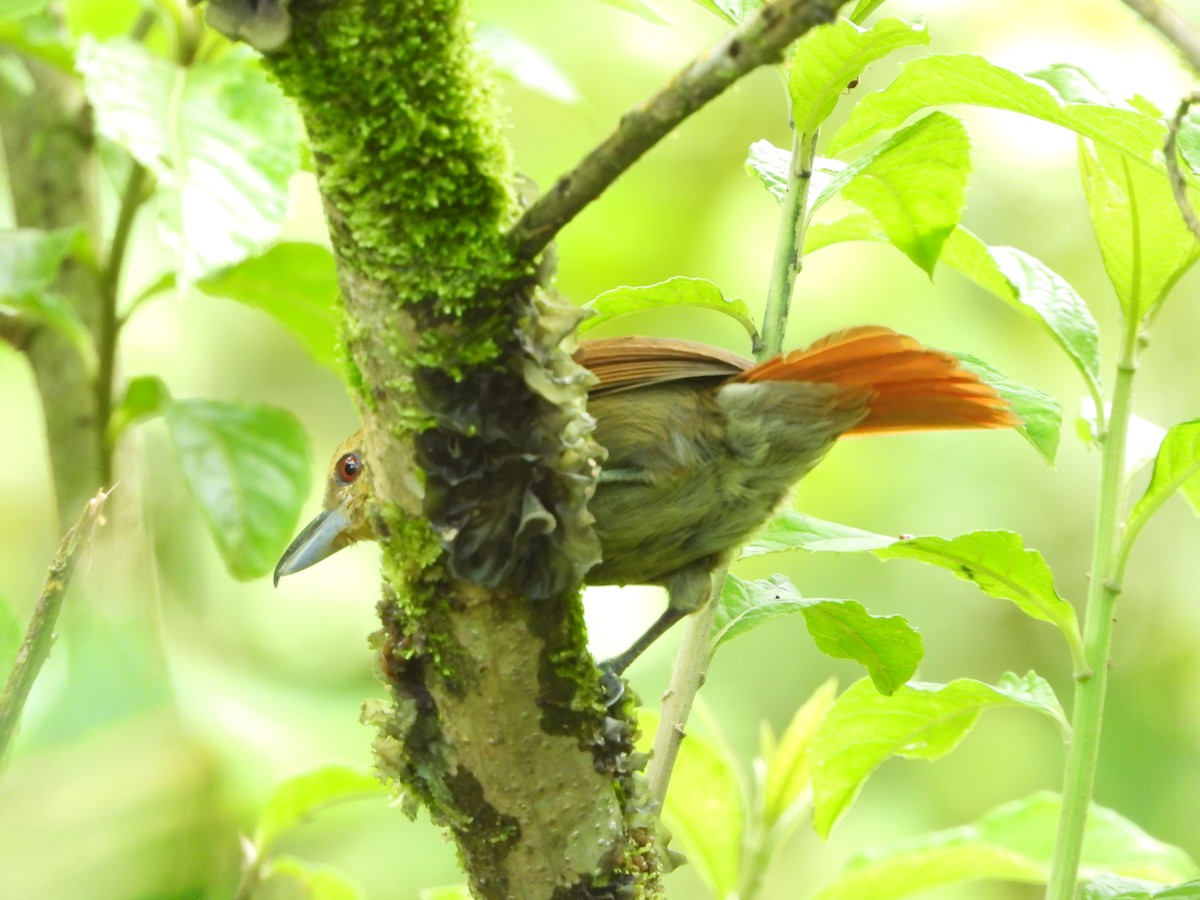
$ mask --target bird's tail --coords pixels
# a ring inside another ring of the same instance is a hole
[[[753,367],[731,379],[740,382],[790,381],[838,384],[851,395],[869,394],[869,413],[847,434],[935,429],[962,429],[1010,427],[1021,424],[1005,400],[950,354],[926,348],[912,338],[879,326],[867,326],[834,332],[806,348],[788,353]]]

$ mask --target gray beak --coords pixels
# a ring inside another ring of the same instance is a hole
[[[317,563],[343,548],[347,544],[342,538],[351,525],[341,505],[332,509],[324,511],[310,522],[297,536],[285,551],[274,570],[274,583],[276,587],[281,577],[300,571]]]

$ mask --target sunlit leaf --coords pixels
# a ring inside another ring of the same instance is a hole
[[[977,531],[949,539],[933,536],[912,538],[875,551],[876,556],[883,559],[908,558],[942,567],[962,579],[974,582],[982,591],[994,597],[1011,601],[1027,615],[1056,625],[1072,645],[1079,640],[1077,617],[1073,606],[1057,594],[1052,573],[1043,556],[1035,550],[1026,549],[1019,534],[1003,531]]]
[[[809,755],[814,798],[814,826],[820,835],[827,836],[835,823],[845,813],[872,772],[890,757],[932,760],[949,753],[966,736],[983,710],[999,707],[1026,708],[1049,715],[1065,728],[1066,719],[1050,686],[1033,672],[1022,678],[1007,673],[996,687],[969,679],[959,679],[947,684],[911,683],[900,688],[891,696],[882,695],[865,679],[855,683],[835,701],[816,732]]]
[[[736,887],[741,867],[745,806],[743,791],[734,761],[721,747],[690,730],[680,746],[662,813],[663,822],[682,845],[689,861],[695,866],[716,897],[729,897]],[[639,731],[644,735],[652,735],[657,731],[658,719],[654,713],[642,708],[639,712]]]
[[[1042,883],[1048,878],[1061,804],[1058,795],[1042,791],[1030,797],[995,808],[971,824],[922,835],[855,855],[841,874],[812,896],[810,900],[891,900],[942,886],[980,879]],[[1104,878],[1101,872],[1122,873],[1124,878],[1151,873],[1155,879],[1176,880],[1194,875],[1195,866],[1180,849],[1158,841],[1111,810],[1093,804],[1087,820],[1082,854],[1082,870],[1085,877]]]
[[[15,660],[23,638],[23,627],[12,606],[4,597],[0,595],[0,686],[2,686]]]
[[[934,113],[897,132],[879,146],[848,165],[813,201],[814,210],[837,193],[870,213],[885,237],[925,271],[931,274],[946,240],[958,225],[965,200],[965,188],[969,170],[969,139],[960,121],[944,113]]]
[[[309,485],[310,467],[308,441],[303,429],[291,414],[275,408],[190,399],[175,401],[166,409],[166,423],[186,480],[230,572],[238,579],[251,579],[270,572],[294,530]]]
[[[100,135],[118,143],[156,176],[158,183],[157,205],[163,238],[178,254],[180,284],[185,285],[246,258],[276,239],[287,210],[289,178],[298,170],[298,130],[295,116],[279,89],[266,78],[248,51],[236,48],[212,60],[181,67],[155,56],[137,43],[123,38],[101,43],[86,37],[80,44],[77,61]]]
[[[860,23],[883,4],[885,0],[859,0],[855,8],[849,17],[853,22]]]
[[[581,322],[579,331],[583,333],[600,324],[631,313],[672,308],[697,308],[711,310],[728,315],[742,325],[753,341],[757,341],[757,332],[748,306],[744,301],[725,297],[718,286],[706,279],[676,276],[652,285],[635,287],[625,286],[614,288],[599,295],[584,306],[597,314]]]
[[[163,381],[156,376],[139,376],[130,380],[121,399],[112,412],[108,427],[108,440],[113,444],[127,427],[141,420],[164,413],[171,400],[169,390]]]
[[[326,866],[315,865],[291,855],[272,857],[267,866],[268,877],[274,878],[281,877],[290,879],[297,884],[306,900],[358,900],[364,896],[357,886],[344,874]]]
[[[0,21],[23,18],[40,12],[49,6],[50,0],[0,0]]]
[[[1021,422],[1017,429],[1049,464],[1053,464],[1060,438],[1063,409],[1061,404],[1053,397],[1035,388],[1015,382],[982,360],[969,354],[955,353],[964,368],[973,372],[998,392],[1008,403]]]
[[[883,18],[865,30],[842,17],[831,23],[813,28],[797,42],[789,82],[794,126],[800,134],[812,135],[831,113],[851,82],[858,78],[869,64],[903,47],[928,44],[930,39],[923,22],[909,23],[897,18]]]
[[[1126,155],[1101,144],[1081,141],[1079,147],[1080,167],[1092,222],[1107,273],[1127,316],[1137,318],[1151,316],[1180,276],[1200,257],[1200,245],[1179,214],[1165,170],[1139,165]]]
[[[631,13],[653,24],[660,25],[666,25],[670,23],[652,6],[643,0],[598,0],[606,5]]]
[[[744,0],[693,0],[693,2],[727,22],[734,25],[739,24],[744,14]]]
[[[899,76],[883,90],[863,97],[855,106],[847,122],[833,138],[829,152],[838,153],[866,141],[883,130],[899,127],[913,114],[932,106],[960,103],[1012,111],[1048,121],[1137,158],[1146,166],[1165,139],[1166,128],[1162,120],[1135,109],[1064,102],[1051,85],[1036,78],[1027,78],[993,64],[981,57],[967,54],[928,55],[905,64]]]
[[[770,732],[765,732],[761,754],[763,763],[761,814],[764,823],[768,829],[790,818],[794,809],[804,798],[810,786],[808,751],[815,731],[836,696],[837,681],[831,678],[815,691],[805,704],[799,708],[778,740],[771,739]]]
[[[333,804],[371,797],[385,797],[388,793],[376,775],[368,769],[335,764],[331,764],[285,779],[276,786],[259,816],[254,835],[254,843],[261,855],[269,851],[279,838],[321,810]]]
[[[751,145],[745,165],[748,172],[756,176],[778,203],[782,204],[787,195],[791,157],[790,150],[777,147],[765,140],[760,140]],[[838,160],[818,157],[814,162],[810,176],[809,197],[823,196],[833,179],[847,168],[847,164]]]
[[[1130,415],[1127,423],[1126,448],[1124,474],[1127,479],[1155,460],[1167,432],[1164,428],[1137,415]],[[1090,396],[1081,399],[1080,418],[1080,434],[1089,445],[1096,445],[1098,441],[1098,426],[1095,405]]]
[[[741,557],[747,557],[795,549],[801,549],[810,551],[855,552],[873,551],[890,545],[900,539],[877,534],[849,526],[818,519],[793,510],[788,510],[778,514],[759,530],[752,541],[744,546],[741,552]]]
[[[283,242],[216,275],[201,280],[196,286],[207,294],[229,298],[267,313],[290,331],[317,362],[341,374],[343,370],[339,345],[340,316],[337,308],[338,284],[335,263],[329,251],[319,245],[297,242]]]
[[[878,691],[890,694],[913,675],[924,651],[920,635],[900,616],[877,617],[869,614],[861,604],[849,600],[804,598],[784,575],[776,575],[765,581],[746,581],[728,574],[713,623],[712,646],[714,650],[722,644],[776,618],[798,612],[804,616],[808,630],[819,650],[832,657],[855,660],[866,667]]]
[[[1200,456],[1200,418],[1177,424],[1168,430],[1158,449],[1150,482],[1145,491],[1134,507],[1130,516],[1131,528],[1136,523],[1140,524],[1153,515],[1166,499],[1178,490],[1196,513],[1200,513]]]
[[[524,87],[564,103],[577,103],[581,97],[569,78],[555,62],[539,48],[523,40],[507,28],[490,23],[478,25],[474,37],[491,59],[494,71]]]

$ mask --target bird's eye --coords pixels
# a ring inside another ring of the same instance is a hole
[[[361,458],[355,453],[347,453],[339,458],[334,468],[336,478],[342,485],[348,485],[355,481],[364,467]]]

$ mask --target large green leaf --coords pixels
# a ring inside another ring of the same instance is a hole
[[[775,740],[764,723],[762,736],[761,810],[762,823],[769,829],[780,823],[785,823],[794,817],[794,812],[805,799],[810,786],[809,747],[819,725],[836,696],[836,680],[830,679],[817,689],[805,704],[799,708],[779,739]]]
[[[973,372],[998,392],[1009,405],[1021,422],[1017,429],[1049,464],[1053,465],[1060,438],[1063,408],[1054,397],[1033,387],[1015,382],[982,360],[969,354],[955,353],[964,368]]]
[[[860,854],[851,859],[844,871],[809,900],[890,900],[938,887],[978,879],[1041,883],[1047,879],[1056,838],[1061,801],[1057,794],[1045,792],[995,808],[969,825],[925,834]],[[1107,873],[1174,881],[1195,876],[1196,867],[1181,849],[1159,842],[1117,813],[1093,804],[1087,820],[1082,853],[1082,871],[1085,878]]]
[[[722,313],[736,320],[756,343],[757,333],[750,310],[744,301],[725,297],[717,285],[707,279],[676,276],[661,282],[646,286],[622,286],[606,291],[583,306],[596,314],[582,321],[578,330],[583,333],[600,324],[631,313],[672,308],[700,308]]]
[[[804,598],[784,575],[776,575],[767,580],[749,582],[728,574],[713,623],[712,645],[714,650],[722,644],[776,618],[798,612],[804,616],[808,630],[819,650],[832,657],[855,660],[866,667],[877,690],[890,695],[913,675],[924,651],[920,635],[900,616],[877,617],[869,614],[861,604],[849,600]]]
[[[857,79],[869,64],[903,47],[928,44],[930,37],[923,23],[912,24],[890,17],[880,20],[868,29],[861,28],[848,20],[840,18],[831,23],[812,29],[797,42],[789,82],[794,127],[801,134],[812,135],[831,113],[851,82]]]
[[[387,797],[387,791],[373,772],[368,769],[336,764],[330,764],[286,778],[275,787],[258,817],[253,840],[260,854],[266,854],[282,836],[326,807],[339,803],[371,797]]]
[[[1056,625],[1074,650],[1081,645],[1076,614],[1073,606],[1057,594],[1052,573],[1043,556],[1035,550],[1026,549],[1019,534],[1003,531],[976,531],[950,539],[933,536],[913,538],[895,543],[874,552],[881,559],[907,558],[943,567],[961,579],[974,582],[982,591],[993,597],[1009,600],[1029,616]]]
[[[814,518],[792,510],[786,510],[773,518],[757,532],[754,539],[742,548],[741,558],[796,549],[802,549],[817,552],[823,551],[842,552],[863,552],[876,550],[890,545],[900,539],[877,534],[853,527]]]
[[[166,410],[167,426],[185,477],[230,572],[238,579],[254,578],[270,572],[293,531],[309,487],[310,461],[307,436],[292,414],[275,408],[190,399],[173,401]]]
[[[277,87],[267,80],[249,52],[236,48],[218,58],[184,68],[155,56],[134,41],[118,39],[102,43],[84,38],[79,47],[77,62],[100,134],[122,146],[158,178],[158,213],[165,241],[176,250],[181,286],[247,258],[277,238],[287,209],[289,179],[299,168],[297,117]]]
[[[1200,513],[1200,455],[1200,418],[1174,425],[1168,430],[1158,449],[1150,482],[1145,491],[1134,507],[1130,516],[1130,529],[1139,529],[1175,491],[1179,491],[1195,512]]]
[[[866,679],[856,682],[831,706],[813,740],[810,756],[814,801],[814,826],[820,835],[827,836],[835,823],[845,813],[872,772],[890,757],[931,760],[941,757],[958,745],[985,709],[1001,707],[1026,708],[1048,715],[1066,729],[1066,718],[1049,684],[1032,672],[1021,678],[1007,673],[996,687],[970,679],[959,679],[947,684],[912,683],[902,687],[889,697],[879,693]]]
[[[690,731],[682,743],[671,776],[671,785],[662,810],[663,822],[682,844],[690,862],[695,865],[715,897],[728,897],[736,888],[741,867],[745,814],[745,798],[734,761],[722,747]],[[645,736],[655,735],[658,725],[656,713],[643,709],[639,711],[639,732]]]
[[[1079,154],[1085,192],[1095,234],[1100,247],[1105,268],[1127,317],[1135,318],[1151,316],[1180,276],[1200,257],[1200,245],[1180,215],[1164,169],[1139,165],[1127,155],[1100,143],[1080,141]]]
[[[1032,76],[1028,78],[993,64],[979,56],[964,54],[929,55],[906,64],[900,74],[886,89],[863,97],[855,106],[847,122],[831,141],[830,153],[836,153],[862,143],[882,131],[899,126],[913,114],[932,106],[960,103],[1012,111],[1052,122],[1135,158],[1147,166],[1164,142],[1166,128],[1160,118],[1135,109],[1088,103],[1065,102],[1053,85]]]
[[[339,339],[340,316],[337,304],[338,284],[335,263],[329,251],[319,245],[297,242],[283,242],[216,275],[201,280],[196,286],[207,294],[229,298],[267,313],[289,330],[301,343],[316,361],[340,374],[343,370]]]

